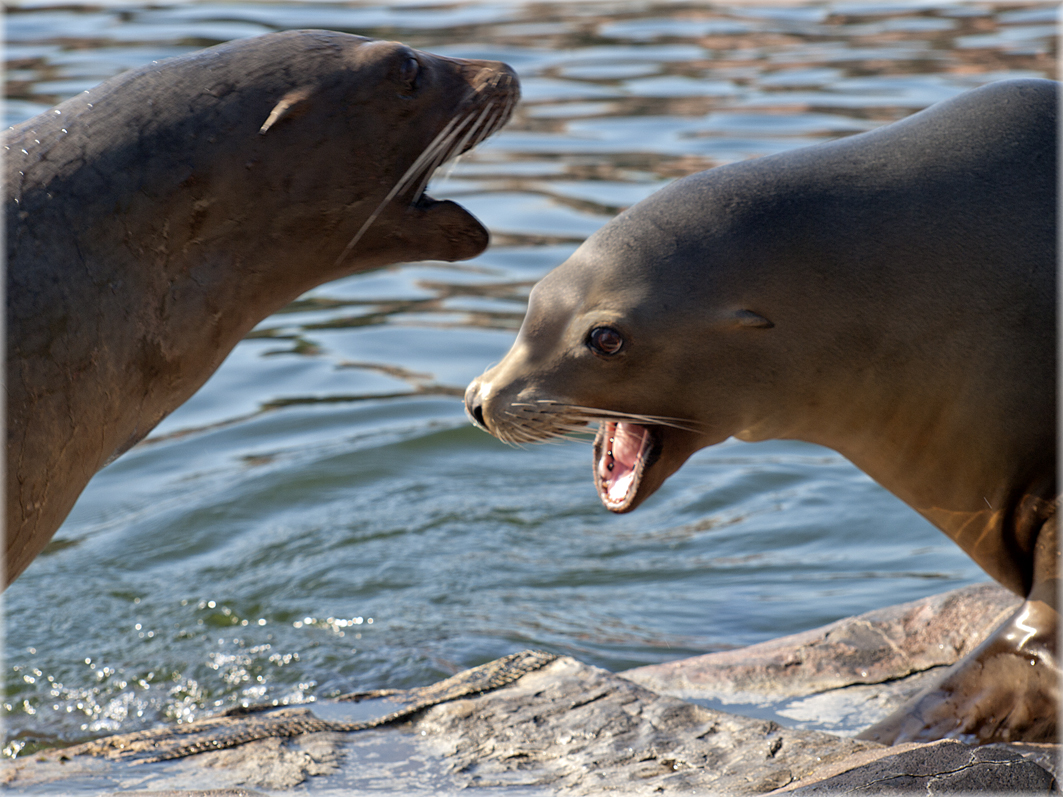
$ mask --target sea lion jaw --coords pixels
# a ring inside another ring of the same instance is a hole
[[[436,260],[451,262],[470,259],[482,253],[489,246],[490,234],[479,220],[459,204],[450,200],[435,200],[427,194],[421,194],[410,207],[402,209],[401,216],[390,226],[387,234],[378,242],[377,236],[369,236],[362,257],[369,257],[371,252],[383,251],[394,262],[393,250],[400,249],[409,261]]]

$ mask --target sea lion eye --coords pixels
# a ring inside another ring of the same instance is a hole
[[[620,351],[624,344],[624,340],[621,334],[617,331],[609,327],[596,327],[589,332],[587,344],[593,351],[599,354],[606,355],[613,355]]]
[[[415,92],[417,79],[420,69],[420,65],[416,58],[410,56],[405,59],[399,69],[398,79],[404,86],[404,93],[409,94]]]

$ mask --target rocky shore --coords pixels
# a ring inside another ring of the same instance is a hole
[[[12,794],[114,794],[171,797],[301,794],[384,794],[439,795],[483,790],[496,794],[719,794],[1040,793],[1058,790],[1058,745],[999,744],[975,747],[953,741],[885,747],[850,737],[892,710],[979,642],[1018,603],[1015,597],[988,583],[877,611],[757,645],[614,674],[567,657],[537,654],[501,660],[421,690],[212,718],[198,729],[188,726],[120,736],[5,763],[0,780]],[[201,749],[166,759],[159,751]],[[178,736],[201,741],[174,746]]]

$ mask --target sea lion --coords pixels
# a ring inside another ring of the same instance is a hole
[[[400,261],[466,259],[483,252],[489,237],[482,225],[460,206],[422,193],[430,175],[442,162],[474,146],[506,123],[520,94],[512,69],[496,62],[443,58],[397,44],[329,31],[290,31],[229,43],[122,74],[10,130],[5,134],[7,269],[7,583],[16,578],[48,542],[93,474],[138,441],[202,385],[241,338],[257,323],[315,285]]]
[[[1056,82],[1015,79],[978,88],[890,125],[849,138],[717,168],[677,181],[610,221],[534,288],[517,340],[502,362],[469,385],[465,407],[476,423],[505,441],[534,443],[598,422],[593,477],[605,506],[618,513],[635,509],[696,450],[724,440],[800,439],[834,448],[938,526],[992,577],[1027,600],[1017,614],[915,704],[864,733],[885,743],[955,736],[977,741],[1055,739],[1059,699],[1056,642],[1058,570],[1056,444]]]

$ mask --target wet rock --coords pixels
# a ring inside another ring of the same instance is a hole
[[[1022,602],[1018,597],[998,585],[986,583],[972,586],[847,618],[822,627],[743,648],[699,656],[625,671],[624,676],[660,693],[686,698],[725,697],[736,703],[801,696],[854,685],[880,683],[951,664],[973,649]]]
[[[314,733],[299,738],[297,743],[292,744],[286,739],[268,739],[257,742],[253,747],[249,745],[203,754],[200,766],[207,770],[216,770],[219,779],[244,786],[273,789],[287,789],[301,784],[311,777],[335,773],[340,767],[345,739],[342,734]]]
[[[779,792],[786,795],[909,794],[931,795],[964,793],[968,794],[1031,793],[1059,792],[1058,784],[1052,769],[1057,761],[1058,749],[1054,746],[992,745],[972,747],[950,739],[923,745],[906,745],[903,751],[889,754],[843,772],[807,785],[796,784]]]
[[[524,677],[509,687],[477,697],[436,705],[411,725],[445,762],[449,773],[466,787],[547,787],[552,794],[656,794],[691,790],[739,795],[764,793],[805,776],[821,763],[839,760],[879,745],[816,732],[787,729],[771,722],[727,714],[657,694],[619,676],[566,657]]]
[[[851,735],[883,718],[944,675],[944,670],[975,647],[1022,602],[1019,598],[993,583],[972,586],[847,618],[822,627],[743,648],[628,670],[623,675],[657,692],[740,713],[773,718],[795,726]]]
[[[348,738],[342,734],[314,733],[291,739],[269,738],[231,749],[209,752],[177,760],[147,765],[130,764],[112,759],[82,755],[70,755],[57,751],[7,763],[0,778],[5,790],[16,794],[51,795],[61,793],[167,795],[186,797],[201,794],[213,797],[237,797],[260,794],[259,788],[269,791],[286,790],[304,783],[308,778],[336,773],[341,767]]]

